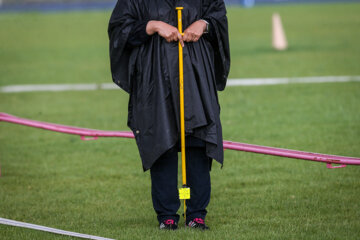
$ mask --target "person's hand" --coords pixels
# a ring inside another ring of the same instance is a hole
[[[183,37],[182,36],[179,32],[178,29],[173,26],[161,21],[156,21],[152,20],[148,22],[146,28],[146,32],[148,35],[152,35],[157,32],[161,37],[166,38],[164,39],[168,42],[176,41],[180,41],[181,45],[184,47]]]
[[[198,20],[190,25],[184,32],[183,41],[188,42],[197,42],[203,34],[206,29],[206,24],[204,21],[200,20]]]

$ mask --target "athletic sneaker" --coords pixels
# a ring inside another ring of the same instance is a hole
[[[193,228],[198,228],[202,230],[209,230],[209,227],[205,225],[204,219],[200,218],[195,218],[188,223],[188,227]]]
[[[172,219],[166,219],[168,220],[163,220],[165,221],[161,222],[159,228],[161,229],[172,230],[176,230],[177,228],[177,222],[176,222]]]

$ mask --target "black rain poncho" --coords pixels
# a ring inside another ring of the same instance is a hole
[[[150,20],[160,20],[177,28],[177,13],[175,9],[178,5],[183,7],[183,30],[196,21],[202,18],[210,23],[210,33],[203,35],[196,43],[185,43],[184,52],[184,81],[185,121],[186,135],[200,139],[205,142],[207,156],[223,164],[223,157],[222,130],[220,120],[220,108],[218,100],[217,91],[225,88],[230,65],[227,18],[225,6],[223,0],[185,0],[181,1],[169,0],[118,0],[110,20],[108,31],[110,42],[110,56],[113,81],[124,90],[130,94],[128,109],[128,125],[134,133],[142,161],[144,170],[149,169],[158,158],[169,149],[177,145],[180,137],[178,43],[174,42],[169,43],[157,34],[140,39],[138,44],[128,43],[141,28],[141,24],[145,24]]]

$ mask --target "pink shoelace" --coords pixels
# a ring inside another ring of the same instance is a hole
[[[194,218],[193,221],[200,224],[204,224],[204,220],[201,218]]]
[[[174,220],[170,219],[166,219],[168,220],[165,220],[165,224],[169,225],[170,224],[174,224]]]

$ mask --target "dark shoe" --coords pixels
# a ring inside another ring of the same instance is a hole
[[[159,227],[162,231],[162,229],[169,230],[176,230],[178,226],[177,227],[177,222],[176,222],[172,219],[166,219],[168,220],[164,220],[162,223],[161,222]]]
[[[209,227],[205,225],[204,219],[200,218],[195,218],[189,222],[187,226],[191,228],[198,228],[202,230],[209,230]]]

